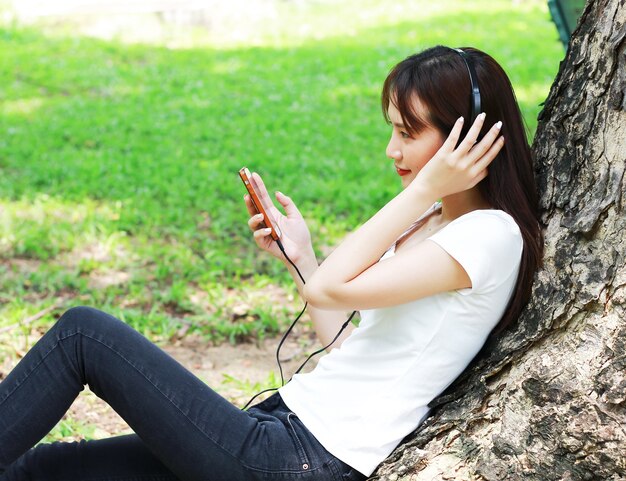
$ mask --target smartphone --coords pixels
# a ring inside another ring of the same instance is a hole
[[[263,214],[264,218],[264,225],[272,229],[270,234],[273,240],[276,241],[280,238],[282,234],[273,217],[269,214],[271,206],[263,203],[261,199],[260,191],[249,170],[245,166],[239,170],[239,175],[249,193],[257,212]]]

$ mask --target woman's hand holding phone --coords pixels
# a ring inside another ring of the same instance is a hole
[[[305,256],[314,255],[309,230],[300,212],[294,202],[287,196],[279,192],[275,193],[276,199],[285,210],[285,216],[276,208],[270,197],[262,179],[257,173],[252,173],[251,176],[256,185],[261,202],[266,207],[268,215],[272,217],[281,233],[280,239],[287,254],[295,264]],[[263,214],[259,214],[249,194],[245,194],[244,198],[250,217],[248,224],[253,233],[254,240],[261,249],[268,252],[278,259],[285,261],[285,258],[271,235],[271,230],[266,225]]]

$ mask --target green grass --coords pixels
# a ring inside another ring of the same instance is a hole
[[[349,0],[336,7],[332,2],[315,2],[298,7],[280,1],[279,14],[292,14],[292,18],[251,33],[248,39],[222,43],[196,31],[191,32],[195,47],[181,49],[103,41],[70,35],[66,31],[0,26],[0,325],[13,325],[58,301],[59,306],[31,325],[45,327],[68,306],[87,303],[109,311],[156,339],[166,340],[178,333],[197,332],[214,341],[256,338],[278,332],[301,306],[281,264],[258,252],[247,229],[238,170],[243,164],[263,174],[269,189],[280,189],[295,199],[310,225],[317,249],[334,244],[348,231],[369,217],[398,191],[399,184],[384,153],[389,130],[380,113],[379,90],[389,69],[408,54],[434,44],[472,45],[490,52],[509,73],[531,132],[564,52],[544,4],[532,2],[442,0],[436,7],[415,8],[421,2],[360,2]]]
[[[82,422],[69,417],[68,417],[60,421],[45,437],[41,442],[48,443],[59,441],[72,441],[79,437],[87,439],[93,439],[97,437],[96,428],[94,425]]]

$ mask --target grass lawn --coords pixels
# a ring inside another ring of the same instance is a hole
[[[332,2],[280,3],[278,20],[246,41],[221,41],[198,33],[196,46],[176,49],[73,36],[59,31],[10,26],[0,27],[0,274],[0,334],[28,343],[33,332],[40,332],[68,307],[85,303],[109,311],[158,341],[196,331],[211,341],[254,339],[280,331],[301,305],[281,264],[259,253],[249,234],[237,171],[243,164],[261,173],[270,189],[281,189],[298,203],[310,226],[320,258],[350,230],[369,217],[398,191],[400,184],[384,151],[389,133],[379,107],[380,86],[390,68],[409,53],[440,43],[456,46],[472,45],[490,52],[509,72],[531,132],[564,52],[545,5],[538,2],[442,0],[428,7],[404,0],[385,2],[347,0],[336,7]],[[15,346],[2,345],[0,355],[12,355]]]

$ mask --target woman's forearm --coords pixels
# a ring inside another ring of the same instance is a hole
[[[308,313],[317,336],[323,346],[325,346],[331,342],[349,315],[350,314],[343,311],[325,310],[317,308],[309,302],[307,309]],[[298,262],[298,269],[307,282],[318,268],[318,262],[312,249],[311,251]],[[294,280],[301,296],[303,296],[303,289],[304,285],[297,272],[290,263],[284,262]],[[339,346],[351,333],[355,326],[350,323],[341,335],[333,344],[327,348],[328,351]]]
[[[388,203],[370,219],[350,236],[346,238],[316,270],[304,288],[305,299],[314,304],[318,301],[321,305],[328,295],[336,296],[345,284],[358,276],[378,261],[383,254],[406,229],[437,200],[437,196],[427,189],[411,184]]]

